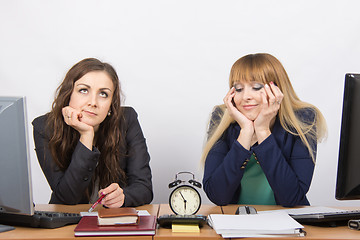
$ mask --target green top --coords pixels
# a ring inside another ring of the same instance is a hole
[[[255,158],[255,154],[253,153],[250,158],[246,165],[243,177],[241,181],[241,189],[238,204],[261,205],[277,205],[274,196],[274,194],[261,167],[257,162]]]

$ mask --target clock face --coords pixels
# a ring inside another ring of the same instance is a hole
[[[190,186],[184,185],[186,186],[180,186],[173,190],[169,198],[169,204],[173,212],[180,215],[191,215],[196,213],[199,209],[201,204],[201,200],[200,195],[196,189]]]

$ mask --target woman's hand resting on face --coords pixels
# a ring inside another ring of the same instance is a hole
[[[76,130],[80,133],[80,142],[85,145],[88,149],[92,150],[94,135],[94,128],[91,126],[81,121],[82,115],[82,113],[75,109],[69,106],[67,106],[62,109],[62,113],[65,123],[70,126]]]
[[[234,104],[234,99],[236,92],[234,87],[230,89],[226,96],[224,98],[224,102],[229,114],[240,126],[241,130],[238,139],[239,143],[245,148],[249,150],[252,144],[253,144],[257,141],[259,144],[268,137],[271,133],[270,129],[280,108],[280,104],[283,98],[283,95],[279,88],[273,83],[271,81],[270,86],[266,83],[263,89],[259,90],[259,94],[261,95],[261,101],[259,104],[260,109],[259,113],[254,120],[251,120],[242,113],[239,110]]]
[[[233,100],[236,93],[234,87],[232,87],[224,98],[223,100],[228,111],[230,115],[240,126],[242,130],[246,130],[245,129],[249,132],[254,132],[254,125],[253,121],[250,120],[236,108],[234,104],[234,100]]]
[[[257,137],[257,140],[259,144],[267,138],[271,133],[270,129],[275,120],[275,118],[279,110],[281,102],[283,98],[283,94],[277,86],[272,82],[269,84],[271,85],[265,84],[265,93],[261,91],[262,99],[261,110],[254,122],[255,133]]]
[[[223,100],[228,111],[230,116],[240,125],[241,129],[239,136],[237,140],[245,149],[249,150],[251,146],[252,140],[252,138],[254,134],[254,125],[253,121],[250,120],[236,108],[234,104],[234,100],[233,100],[236,93],[234,87],[232,87],[224,98]]]

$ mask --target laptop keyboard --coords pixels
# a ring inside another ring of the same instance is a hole
[[[337,224],[341,225],[346,224],[348,220],[355,219],[360,219],[360,210],[343,210],[341,211],[327,212],[309,213],[311,214],[294,215],[290,214],[291,218],[292,217],[299,222],[303,224],[322,223],[327,224],[325,223],[329,223],[333,225],[337,225]]]

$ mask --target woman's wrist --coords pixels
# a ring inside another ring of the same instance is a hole
[[[256,137],[257,135],[258,144],[262,143],[263,141],[271,135],[271,133],[270,129],[265,129],[263,130],[255,131]]]
[[[84,133],[80,135],[80,142],[90,150],[92,151],[94,137],[94,133],[92,132],[86,132],[88,133]]]
[[[254,131],[250,129],[242,129],[241,128],[240,133],[237,139],[237,140],[245,149],[250,150],[252,137],[253,137]]]

